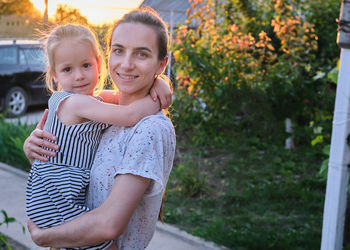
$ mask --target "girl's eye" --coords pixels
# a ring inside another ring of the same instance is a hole
[[[87,68],[91,65],[88,63],[87,63],[83,64],[84,69],[85,68]]]
[[[65,72],[70,72],[71,70],[71,68],[69,67],[67,67],[62,70]]]

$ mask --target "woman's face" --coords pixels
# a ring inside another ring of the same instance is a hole
[[[109,60],[109,68],[111,77],[113,81],[118,87],[120,95],[125,98],[127,95],[131,102],[132,101],[146,96],[153,83],[156,74],[161,74],[167,62],[167,58],[161,61],[158,58],[158,45],[156,32],[149,26],[139,23],[123,23],[116,27],[113,33],[111,41],[111,48]]]

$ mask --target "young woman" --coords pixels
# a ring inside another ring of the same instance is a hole
[[[93,210],[67,223],[47,229],[40,229],[30,221],[28,225],[34,242],[41,246],[66,247],[76,247],[88,245],[94,245],[114,239],[119,249],[145,249],[154,233],[162,198],[173,163],[175,148],[175,134],[170,120],[161,112],[155,115],[148,116],[131,128],[112,126],[103,133],[91,170],[90,184],[87,197],[87,206]],[[132,11],[126,15],[113,26],[109,43],[109,71],[113,82],[117,85],[119,92],[119,104],[127,105],[146,96],[150,89],[154,78],[159,71],[163,71],[167,63],[168,35],[166,27],[158,14],[149,8]],[[26,141],[24,149],[29,159],[38,154],[45,152],[38,150],[42,136],[50,138],[49,134],[38,129]]]

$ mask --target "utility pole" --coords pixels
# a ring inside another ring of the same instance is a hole
[[[349,147],[346,142],[350,132],[350,76],[349,72],[350,62],[350,0],[343,0],[341,6],[337,43],[341,50],[340,57],[340,63],[336,95],[333,123],[330,154],[324,210],[323,219],[321,250],[341,250],[343,243],[344,226],[347,198],[347,189],[349,177],[349,169],[348,169],[350,157]]]
[[[44,25],[47,25],[48,21],[48,0],[44,0],[45,4],[45,8],[44,12],[43,21]]]

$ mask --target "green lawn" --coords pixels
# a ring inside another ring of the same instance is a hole
[[[206,148],[199,149],[190,145],[178,138],[178,150],[175,163],[167,189],[165,207],[165,221],[176,225],[193,234],[233,249],[320,249],[324,198],[326,182],[316,176],[324,157],[317,148],[305,147],[290,151],[285,150],[282,146],[270,145],[257,138],[242,139],[243,138],[235,137],[231,145],[227,145],[223,148],[210,149]]]

